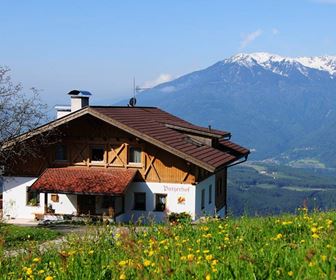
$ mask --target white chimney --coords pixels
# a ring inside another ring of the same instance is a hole
[[[91,93],[87,91],[72,90],[67,94],[71,96],[71,112],[73,112],[81,109],[85,107],[89,106],[89,98],[91,95]]]
[[[71,98],[71,105],[59,105],[55,106],[55,107],[57,114],[57,119],[67,115],[71,113],[72,112],[79,110],[85,107],[89,106],[89,98],[92,94],[87,91],[73,90],[68,93],[69,94]]]

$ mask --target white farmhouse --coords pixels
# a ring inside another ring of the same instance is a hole
[[[9,146],[18,141],[29,141],[51,130],[56,130],[58,137],[56,143],[39,147],[39,157],[21,159],[14,163],[6,163],[3,190],[3,216],[8,219],[23,218],[41,218],[45,215],[106,215],[123,222],[134,221],[141,217],[150,217],[158,221],[162,220],[170,212],[188,212],[194,220],[205,215],[225,216],[227,196],[227,168],[247,159],[248,150],[230,141],[230,133],[194,125],[157,108],[145,107],[89,106],[89,93],[82,91],[70,91],[71,106],[59,106],[59,118],[36,129],[32,132],[21,135],[5,144]]]

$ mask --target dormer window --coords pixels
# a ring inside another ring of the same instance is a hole
[[[104,156],[105,150],[103,146],[95,146],[91,148],[91,161],[94,162],[103,162],[104,160]]]
[[[130,147],[129,150],[129,163],[133,163],[140,164],[141,162],[141,152],[142,152],[141,148],[134,147]]]
[[[57,146],[56,144],[55,155],[55,160],[58,161],[66,161],[68,160],[67,153],[67,146],[63,144],[58,144]]]

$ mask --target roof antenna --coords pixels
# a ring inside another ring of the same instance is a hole
[[[134,76],[133,79],[133,95],[132,99],[131,97],[127,106],[130,107],[135,107],[136,103],[136,99],[135,97],[136,93],[135,78]]]

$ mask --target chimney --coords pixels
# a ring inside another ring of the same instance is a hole
[[[73,90],[68,93],[71,97],[71,112],[73,112],[81,109],[85,107],[89,106],[89,98],[91,95],[91,93],[87,91]]]
[[[67,105],[59,105],[55,106],[55,107],[57,114],[57,119],[67,115],[71,113],[72,112],[79,110],[85,107],[89,106],[89,98],[91,95],[91,93],[87,91],[73,90],[68,93],[69,94],[71,98],[71,106]]]

